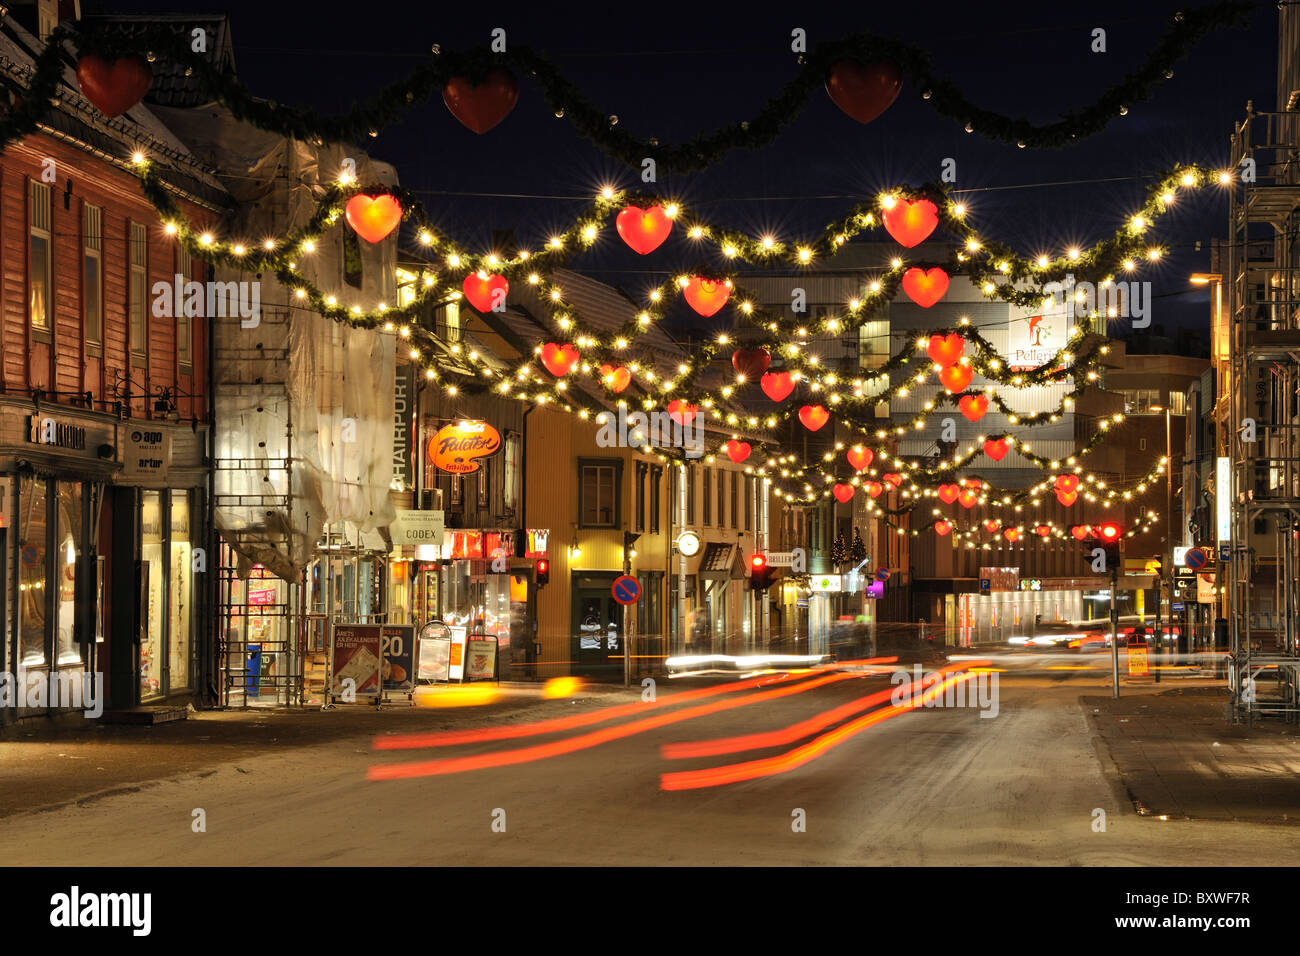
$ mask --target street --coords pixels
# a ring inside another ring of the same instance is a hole
[[[721,786],[666,792],[660,775],[771,756],[807,739],[763,750],[679,760],[662,757],[663,745],[774,731],[892,686],[885,675],[852,676],[765,701],[760,697],[793,687],[787,680],[733,692],[734,678],[694,679],[689,688],[708,695],[687,706],[746,698],[753,702],[554,756],[501,767],[391,780],[367,780],[370,769],[446,757],[473,757],[555,742],[640,719],[635,707],[665,715],[681,708],[643,704],[636,689],[548,702],[492,721],[490,704],[465,733],[590,714],[600,707],[628,705],[629,715],[557,732],[444,747],[378,751],[371,746],[402,739],[428,715],[428,727],[446,727],[445,710],[402,715],[402,729],[261,753],[143,784],[140,789],[0,818],[0,832],[11,865],[131,866],[184,865],[854,865],[1296,865],[1300,854],[1292,825],[1139,817],[1080,697],[1110,693],[1098,678],[1003,675],[996,718],[981,718],[976,707],[911,709],[877,722],[791,771]],[[660,681],[660,702],[687,689]],[[194,812],[205,813],[207,832],[193,832]],[[1105,832],[1095,830],[1098,809],[1105,811]],[[1300,817],[1299,793],[1290,819]],[[1153,694],[1151,686],[1125,695]]]

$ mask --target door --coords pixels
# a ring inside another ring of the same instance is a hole
[[[614,600],[610,589],[616,575],[609,575],[608,579],[584,577],[575,585],[572,642],[576,672],[597,673],[622,667],[622,607]]]

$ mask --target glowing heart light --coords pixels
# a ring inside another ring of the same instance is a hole
[[[509,288],[508,280],[504,276],[494,275],[479,275],[478,273],[465,276],[462,287],[465,296],[471,306],[481,313],[493,311],[500,305],[504,305]]]
[[[1072,506],[1076,501],[1078,497],[1078,492],[1063,492],[1057,489],[1056,495],[1060,504],[1066,507]]]
[[[984,450],[986,455],[995,461],[1001,461],[1006,455],[1010,449],[1010,441],[1005,437],[997,440],[991,439],[987,439],[984,444]]]
[[[901,486],[904,477],[898,473],[889,473],[882,476],[882,481],[893,488],[896,489]]]
[[[872,498],[878,498],[880,494],[884,492],[884,485],[879,482],[873,481],[864,482],[863,487]]]
[[[1059,492],[1069,494],[1077,491],[1080,483],[1079,475],[1074,474],[1060,475],[1055,479],[1055,489]]]
[[[473,84],[465,77],[451,77],[443,89],[443,101],[451,113],[466,127],[478,134],[485,134],[499,123],[513,110],[518,98],[518,85],[513,75],[504,69],[496,68],[491,70],[481,84]]]
[[[997,533],[1001,528],[1001,524],[999,520],[995,519],[989,519],[984,522],[985,529],[990,533]]]
[[[731,293],[730,283],[724,280],[716,280],[693,276],[689,280],[683,290],[684,297],[693,310],[703,317],[711,317],[724,307]]]
[[[145,58],[140,56],[129,56],[110,61],[93,54],[87,54],[78,59],[76,70],[77,82],[86,99],[107,117],[119,117],[140,102],[151,86],[153,77],[152,70]]]
[[[397,228],[401,221],[403,212],[400,202],[392,196],[385,194],[373,197],[367,195],[359,194],[354,196],[347,202],[344,212],[346,220],[359,237],[371,243],[377,243],[383,240]]]
[[[978,491],[971,489],[964,489],[959,496],[958,501],[964,508],[969,509],[973,507],[978,501],[979,495]]]
[[[1008,528],[1003,531],[1003,535],[1006,540],[1013,543],[1020,539],[1020,530],[1017,528]]]
[[[887,231],[898,243],[907,248],[915,247],[929,237],[937,227],[938,223],[937,209],[933,202],[927,199],[895,200],[891,206],[882,211],[882,220]]]
[[[784,401],[794,390],[795,384],[792,374],[787,372],[768,372],[761,376],[760,385],[763,392],[774,402]]]
[[[959,486],[955,484],[943,484],[938,487],[937,492],[939,498],[946,503],[950,504],[957,500],[958,496],[962,493]]]
[[[798,413],[801,423],[810,431],[817,431],[826,424],[830,417],[829,412],[821,405],[814,406],[803,406]]]
[[[874,457],[872,450],[859,446],[854,446],[848,450],[846,457],[848,461],[855,471],[861,472],[869,467]]]
[[[842,503],[846,503],[853,498],[855,491],[855,486],[848,484],[836,483],[833,487],[833,493],[836,499]]]
[[[949,289],[949,276],[942,268],[934,267],[927,271],[914,266],[904,274],[902,281],[902,289],[912,301],[924,308],[929,308],[939,301]]]
[[[964,352],[965,342],[964,337],[954,333],[946,336],[932,335],[927,346],[927,353],[934,362],[945,368],[954,364],[961,358]]]
[[[1044,526],[1040,525],[1035,528],[1035,533],[1044,538],[1051,534],[1051,528],[1048,526]]]
[[[958,363],[942,370],[938,376],[941,382],[950,392],[957,393],[966,389],[973,377],[973,370],[967,365]]]
[[[732,356],[732,364],[737,373],[744,376],[748,380],[753,380],[764,375],[771,363],[771,353],[765,348],[757,349],[737,349]]]
[[[551,342],[543,345],[540,355],[540,360],[547,370],[557,378],[561,378],[568,374],[580,359],[579,351],[572,345],[567,343],[562,345]]]
[[[626,244],[639,254],[646,255],[658,248],[668,237],[672,228],[672,220],[662,206],[656,205],[646,209],[635,206],[627,206],[617,216],[615,222],[616,231]]]
[[[894,64],[887,62],[861,64],[851,60],[841,60],[834,64],[825,83],[826,90],[831,99],[841,110],[860,123],[869,123],[879,116],[893,103],[901,89],[902,78],[898,68]]]
[[[1073,537],[1080,541],[1085,540],[1092,536],[1092,530],[1091,526],[1085,525],[1077,525],[1071,527],[1070,531]]]
[[[935,522],[934,527],[935,533],[941,536],[946,536],[952,531],[952,525],[946,521],[941,520]]]
[[[615,393],[620,393],[626,389],[631,381],[631,374],[629,370],[622,366],[615,367],[609,364],[602,364],[599,369],[600,376],[605,385]]]
[[[698,406],[691,404],[681,399],[676,399],[666,406],[671,419],[683,427],[692,421],[698,412]]]
[[[724,449],[729,458],[735,463],[742,463],[751,455],[751,447],[749,443],[733,439],[729,441],[724,445]]]
[[[988,398],[983,395],[968,395],[961,398],[958,402],[958,407],[961,413],[971,422],[977,422],[987,413],[990,403]]]

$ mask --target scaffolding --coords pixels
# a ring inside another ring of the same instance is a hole
[[[1300,242],[1300,177],[1297,173],[1297,114],[1250,112],[1236,127],[1231,143],[1235,180],[1230,196],[1229,241],[1221,275],[1230,340],[1228,402],[1219,442],[1230,468],[1230,560],[1226,565],[1229,606],[1229,688],[1233,720],[1251,723],[1264,716],[1300,721]]]

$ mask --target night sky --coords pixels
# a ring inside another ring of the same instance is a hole
[[[1142,61],[1183,4],[1106,2],[1082,4],[790,4],[788,16],[756,4],[696,5],[638,2],[595,6],[395,3],[320,6],[261,2],[92,3],[85,12],[229,12],[238,74],[254,94],[341,112],[411,70],[437,43],[447,50],[488,43],[491,29],[504,26],[509,41],[549,53],[589,97],[639,135],[675,141],[754,115],[796,71],[790,29],[806,28],[810,44],[862,30],[902,37],[930,49],[936,67],[985,108],[1043,123],[1087,104]],[[735,152],[707,171],[660,178],[658,185],[718,221],[757,234],[770,230],[786,238],[811,235],[858,200],[890,185],[936,180],[944,157],[956,158],[959,188],[980,230],[1029,254],[1058,254],[1070,244],[1089,244],[1109,234],[1134,210],[1154,174],[1178,162],[1225,165],[1232,126],[1253,99],[1258,110],[1276,109],[1276,8],[1266,3],[1255,13],[1249,30],[1223,30],[1203,40],[1149,101],[1134,104],[1103,133],[1065,150],[1032,150],[991,142],[934,112],[908,83],[888,112],[866,127],[848,118],[819,92],[767,149]],[[518,107],[500,126],[481,137],[460,126],[436,97],[361,147],[396,166],[403,186],[419,192],[435,221],[474,248],[488,249],[492,229],[515,229],[521,239],[537,241],[566,225],[603,182],[640,187],[639,177],[574,132],[523,77]],[[1155,287],[1154,325],[1208,328],[1208,294],[1189,291],[1187,274],[1209,268],[1208,252],[1195,252],[1194,243],[1226,234],[1227,200],[1217,191],[1185,202],[1154,233],[1171,253],[1159,267],[1141,272]],[[574,266],[635,293],[663,277],[613,239]],[[652,263],[661,269],[700,264],[684,244],[668,244]],[[1089,51],[1094,27],[1107,29],[1108,53]]]

